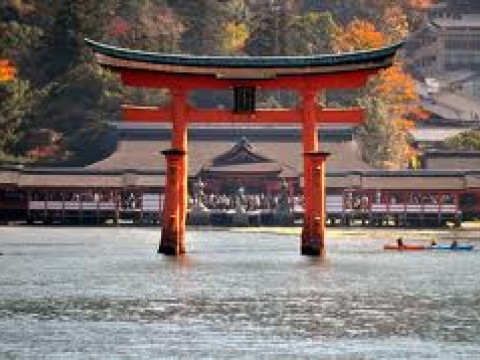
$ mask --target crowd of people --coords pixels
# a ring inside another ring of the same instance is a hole
[[[247,194],[240,188],[236,193],[204,193],[192,194],[189,200],[190,208],[200,201],[203,207],[210,210],[237,210],[241,208],[246,211],[271,210],[282,208],[286,210],[295,211],[303,209],[303,194],[290,194],[286,192],[281,192],[276,194],[266,193]],[[347,192],[343,198],[345,209],[364,210],[366,211],[370,209],[371,204],[408,204],[413,205],[420,204],[424,205],[455,204],[455,197],[450,194],[413,193],[405,194],[385,194],[377,193],[370,195],[363,193]],[[123,192],[119,194],[113,191],[67,192],[32,192],[29,200],[38,201],[61,201],[70,202],[74,201],[89,202],[118,202],[122,209],[142,209],[142,194],[134,192]]]
[[[349,192],[344,195],[345,209],[366,210],[370,209],[370,203],[377,204],[397,204],[420,205],[436,205],[441,204],[446,205],[455,203],[455,199],[453,195],[449,194],[421,193],[410,193],[406,194],[402,193],[390,193],[382,194],[381,192],[377,192],[370,196],[368,194],[362,193]]]
[[[217,194],[212,193],[208,194],[203,194],[200,196],[200,200],[204,207],[210,210],[237,210],[241,209],[246,211],[267,210],[273,210],[278,209],[281,207],[292,211],[303,206],[303,196],[299,195],[291,196],[287,196],[280,194],[267,194],[263,193],[257,194]],[[191,198],[191,205],[196,201]]]
[[[115,203],[120,202],[122,209],[140,209],[142,205],[142,194],[133,192],[122,192],[120,195],[113,191],[98,191],[76,192],[67,191],[63,192],[31,192],[30,199],[34,201],[48,201],[71,202],[96,203]]]

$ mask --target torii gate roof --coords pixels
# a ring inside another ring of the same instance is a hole
[[[117,47],[97,42],[90,39],[84,39],[97,55],[97,60],[101,65],[114,68],[122,68],[186,74],[207,75],[214,75],[218,78],[236,76],[242,77],[245,70],[249,77],[268,78],[279,76],[310,74],[320,74],[369,69],[378,69],[390,66],[397,51],[403,46],[404,42],[399,42],[395,44],[377,49],[337,54],[328,54],[304,56],[208,56],[167,54],[143,51]]]

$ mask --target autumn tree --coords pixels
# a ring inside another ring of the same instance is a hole
[[[415,107],[417,96],[415,85],[412,77],[405,73],[401,63],[397,62],[391,67],[382,71],[370,81],[359,103],[367,108],[368,119],[366,125],[359,129],[359,133],[363,146],[363,156],[367,161],[376,166],[388,168],[402,168],[408,163],[414,152],[408,143],[408,132],[414,124],[408,118],[409,112]],[[383,46],[406,30],[401,24],[389,34],[385,34],[377,29],[373,24],[365,21],[355,20],[343,29],[339,28],[335,34],[334,45],[337,51],[369,49]],[[397,22],[397,20],[386,19],[385,22]],[[392,13],[388,12],[384,15],[391,16]]]
[[[8,59],[1,59],[0,57],[0,82],[4,82],[11,81],[15,78],[16,69],[15,68]]]
[[[142,4],[138,4],[130,11],[126,12],[125,10],[113,17],[107,25],[106,32],[103,38],[106,42],[125,47],[160,52],[179,52],[182,33],[186,30],[183,24],[170,7],[158,5],[152,2],[147,2]]]
[[[391,43],[397,42],[405,39],[409,32],[409,24],[407,16],[401,7],[397,5],[393,5],[385,8],[383,15],[383,20],[380,25],[380,30],[385,36],[388,42]]]
[[[347,24],[351,22],[355,19],[360,19],[365,20],[374,24],[376,28],[383,30],[385,23],[385,19],[382,15],[390,8],[399,8],[407,20],[409,28],[414,29],[419,26],[424,18],[424,11],[431,5],[433,1],[427,0],[334,0],[321,1],[311,0],[304,0],[304,8],[308,11],[328,11],[335,15],[336,22],[340,24]],[[398,20],[403,21],[401,15]]]
[[[355,19],[343,28],[344,27],[338,27],[335,32],[333,42],[333,47],[336,52],[350,52],[358,50],[362,50],[378,48],[384,46],[387,42],[386,35],[376,29],[375,25],[365,20]]]
[[[76,160],[80,164],[105,152],[102,136],[106,134],[106,122],[119,119],[119,106],[121,99],[129,98],[137,104],[159,104],[166,99],[160,90],[148,92],[122,87],[118,78],[99,69],[83,39],[87,37],[120,46],[155,51],[201,54],[293,55],[356,50],[379,47],[401,39],[412,26],[413,14],[422,14],[419,10],[428,4],[427,0],[330,0],[324,1],[266,0],[203,0],[187,2],[183,0],[88,0],[74,1],[2,0],[0,4],[0,58],[9,59],[16,66],[16,77],[13,81],[1,84],[0,112],[5,133],[1,151],[10,156],[22,155],[22,151],[30,151],[24,138],[27,132],[43,131],[58,134],[62,141],[63,158]],[[387,109],[391,119],[398,119],[398,124],[409,125],[405,115],[408,104],[401,106],[401,92],[409,93],[399,85],[406,82],[400,67],[389,72],[385,72],[369,85],[364,97],[378,93]],[[268,104],[288,105],[288,98],[258,96]],[[83,160],[81,148],[93,149]]]
[[[408,143],[408,134],[405,128],[405,123],[398,121],[392,121],[389,106],[383,99],[373,96],[365,96],[358,102],[366,110],[366,121],[364,125],[358,129],[358,134],[362,140],[363,154],[363,158],[369,163],[378,168],[391,169],[397,169],[405,166],[410,158],[412,151]]]
[[[238,54],[242,52],[245,46],[246,42],[249,37],[249,29],[245,23],[240,23],[230,22],[225,25],[224,33],[225,32],[223,45],[224,47],[224,52],[227,54]]]
[[[244,54],[244,52],[247,41],[251,34],[252,22],[252,13],[246,0],[228,0],[225,5],[225,10],[226,22],[223,31],[223,45],[225,54],[230,54],[234,55],[239,54]]]
[[[430,7],[433,3],[433,1],[431,0],[408,0],[409,5],[414,8],[421,9],[426,9]]]

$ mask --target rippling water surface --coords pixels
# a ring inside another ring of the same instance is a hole
[[[281,359],[304,358],[329,359],[480,359],[480,252],[422,252],[400,253],[382,251],[383,239],[358,239],[353,233],[345,239],[329,239],[328,260],[321,261],[298,256],[298,236],[218,231],[190,231],[188,235],[188,256],[181,259],[166,258],[155,253],[159,235],[156,229],[19,228],[0,228],[0,290],[0,358],[62,359],[111,358],[264,358]]]

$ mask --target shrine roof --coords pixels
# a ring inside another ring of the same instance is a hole
[[[390,65],[397,51],[403,46],[404,42],[400,42],[377,49],[343,53],[339,54],[324,54],[304,56],[209,56],[174,54],[167,54],[122,48],[94,41],[90,39],[84,39],[96,54],[100,64],[115,67],[127,67],[134,68],[143,64],[166,66],[165,68],[154,68],[150,69],[172,72],[178,72],[177,67],[185,68],[224,69],[302,69],[308,68],[310,73],[327,72],[333,67],[333,71],[350,70],[370,68],[378,68]],[[347,66],[347,69],[337,68]],[[323,72],[319,68],[323,68]]]
[[[130,169],[134,168],[147,170],[166,169],[165,159],[159,150],[171,148],[171,139],[157,139],[135,140],[126,138],[119,140],[117,150],[108,157],[89,166],[90,169],[113,170]],[[258,137],[252,137],[252,142],[255,147],[255,152],[273,161],[269,162],[254,162],[255,166],[259,168],[279,165],[285,168],[292,168],[299,174],[303,173],[302,150],[301,138],[284,139],[280,141],[273,139],[262,139]],[[202,138],[198,139],[190,138],[188,151],[189,169],[189,174],[196,174],[208,164],[224,168],[233,164],[212,164],[213,159],[230,151],[238,141],[238,137],[233,136],[214,139]],[[358,144],[354,141],[336,141],[330,142],[322,141],[321,146],[322,151],[332,152],[332,156],[328,159],[327,171],[350,171],[355,170],[360,171],[373,169],[362,160]]]

